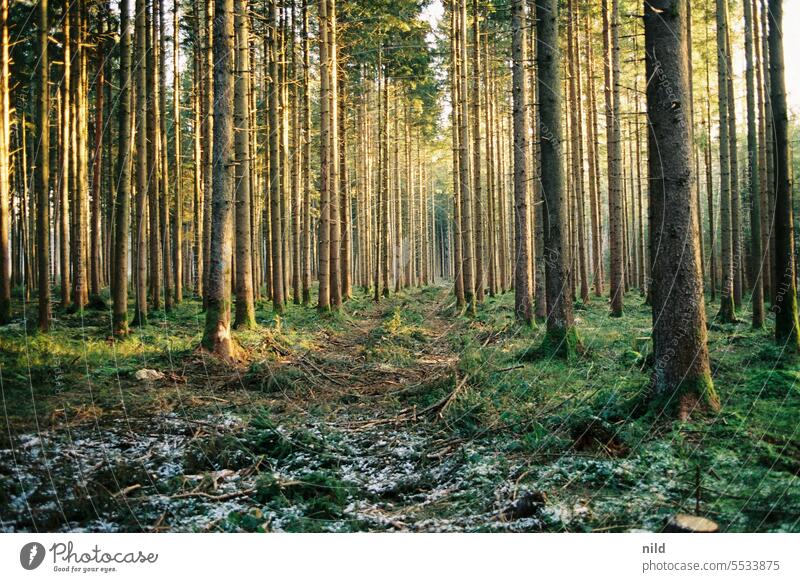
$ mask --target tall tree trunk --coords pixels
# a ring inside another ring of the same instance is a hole
[[[123,335],[128,332],[127,310],[128,296],[128,267],[130,226],[131,170],[132,139],[131,132],[131,41],[130,0],[121,0],[121,38],[120,42],[119,109],[119,145],[117,163],[117,171],[118,177],[115,210],[114,269],[112,273],[113,312],[112,319],[112,327],[114,334]]]
[[[565,193],[561,155],[563,140],[561,117],[562,94],[559,80],[561,67],[561,53],[559,47],[559,9],[557,0],[537,0],[537,11],[536,15],[538,80],[540,104],[539,129],[542,172],[541,183],[545,201],[544,216],[546,277],[548,317],[544,349],[569,359],[575,355],[579,345],[573,314],[573,308],[568,291],[571,287],[571,277],[567,256],[567,223]]]
[[[517,319],[529,325],[533,319],[531,295],[531,264],[529,256],[530,240],[530,231],[528,203],[528,149],[526,119],[527,104],[525,85],[525,68],[526,56],[524,0],[514,0],[512,11],[512,29],[513,33],[512,48],[512,83],[514,134],[514,187],[515,273],[514,277],[515,289],[515,314]]]
[[[577,23],[579,19],[579,13],[574,0],[569,0],[568,37],[570,41],[570,46],[568,63],[570,83],[570,107],[572,134],[572,172],[575,185],[577,251],[579,260],[580,292],[581,300],[585,305],[589,300],[589,293],[584,212],[585,207],[583,143],[582,125],[583,119],[582,84],[579,57],[579,37]]]
[[[204,297],[204,233],[205,215],[203,170],[204,166],[203,149],[203,132],[206,126],[202,117],[204,105],[204,95],[205,89],[202,59],[203,52],[201,48],[204,27],[200,27],[203,3],[199,1],[192,6],[193,30],[196,41],[193,53],[193,98],[192,102],[193,110],[193,174],[194,182],[193,203],[194,207],[193,220],[193,283],[195,295]]]
[[[145,0],[136,0],[136,19],[134,41],[134,60],[136,66],[136,230],[134,237],[136,247],[135,306],[134,324],[141,326],[147,323],[148,308],[146,294],[147,286],[146,215],[148,172],[147,151],[147,95],[146,72],[146,47],[145,43],[146,31],[145,20],[146,4]]]
[[[204,208],[203,217],[203,265],[201,269],[203,276],[203,305],[207,308],[207,302],[205,290],[209,276],[212,211],[213,170],[214,116],[215,95],[213,47],[212,43],[215,0],[205,0],[205,9],[204,18],[200,25],[205,24],[203,37],[202,56],[203,81],[204,85],[202,116],[203,126],[202,130],[203,140],[203,204]]]
[[[213,188],[211,214],[211,251],[208,276],[206,321],[202,343],[204,348],[226,359],[236,358],[237,348],[231,336],[230,317],[233,198],[234,185],[232,171],[234,165],[232,112],[233,90],[233,0],[215,0],[213,31],[214,92]]]
[[[11,116],[9,68],[10,64],[9,46],[9,9],[8,0],[1,0],[0,5],[0,75],[0,143],[0,325],[9,323],[11,316],[11,275],[12,259],[10,251],[11,203],[10,179],[11,175],[10,161],[11,157],[10,130]]]
[[[328,36],[328,49],[330,84],[328,95],[330,101],[329,106],[328,124],[329,154],[328,169],[329,175],[328,190],[330,213],[330,250],[329,254],[330,268],[330,302],[332,310],[340,310],[342,302],[341,273],[340,255],[341,251],[342,214],[339,207],[339,162],[338,97],[339,93],[338,82],[337,16],[335,0],[322,0],[327,2]]]
[[[173,0],[173,116],[175,179],[174,185],[175,201],[174,232],[174,267],[175,303],[181,303],[183,299],[183,280],[184,274],[183,251],[184,208],[182,180],[181,113],[180,60],[179,24],[180,4],[179,0]]]
[[[235,174],[235,212],[236,294],[235,327],[249,329],[255,327],[255,312],[253,294],[251,231],[251,190],[249,118],[248,101],[250,90],[249,16],[246,11],[247,7],[245,0],[235,0],[234,28],[236,35],[236,75],[234,92]]]
[[[170,190],[167,144],[166,69],[166,13],[163,0],[158,0],[156,4],[157,8],[158,26],[157,45],[157,60],[158,98],[157,107],[159,114],[159,128],[157,144],[158,157],[157,162],[160,172],[160,243],[161,260],[163,267],[164,307],[167,312],[171,311],[173,303],[174,276],[172,262],[172,243],[170,221]]]
[[[718,319],[723,322],[732,322],[736,321],[734,306],[734,261],[732,212],[731,207],[730,137],[727,84],[729,61],[726,44],[728,15],[727,0],[716,0],[719,106],[720,180],[720,218],[722,242],[721,247],[722,281],[721,302]]]
[[[66,4],[63,22],[63,76],[60,93],[62,98],[60,110],[61,122],[60,126],[61,136],[59,147],[61,158],[59,198],[59,268],[61,276],[61,306],[66,309],[70,308],[72,300],[70,262],[70,219],[69,204],[71,164],[71,151],[70,142],[72,133],[71,128],[71,98],[70,91],[72,67],[71,68],[72,56],[71,26],[72,8]]]
[[[161,176],[159,144],[160,126],[159,88],[157,62],[158,64],[158,32],[159,26],[156,6],[161,0],[149,0],[149,6],[145,13],[146,25],[146,45],[147,49],[146,70],[147,96],[147,129],[148,189],[149,247],[149,276],[151,303],[154,310],[161,309],[162,259],[161,251],[160,218]]]
[[[105,57],[103,47],[105,41],[101,39],[97,45],[96,53],[97,73],[95,85],[95,116],[93,166],[92,179],[91,231],[90,248],[90,287],[89,292],[93,301],[100,302],[101,274],[101,191],[103,140],[104,134],[104,100],[105,92],[104,63]],[[105,25],[105,16],[100,14],[100,34],[104,35]]]
[[[310,181],[311,177],[310,156],[310,133],[311,111],[310,78],[310,44],[308,28],[309,21],[307,0],[303,0],[302,9],[303,74],[303,188],[303,250],[302,283],[303,305],[309,305],[310,299],[312,249],[311,240],[312,236],[311,227],[311,194]]]
[[[328,31],[330,24],[329,6],[327,0],[319,0],[320,49],[320,196],[320,211],[318,245],[318,272],[319,286],[318,309],[325,312],[331,308],[330,270],[331,266],[331,177],[330,166],[332,162],[330,149],[331,139],[330,132],[331,100],[329,95],[332,90],[331,85],[331,49],[329,45],[330,37]]]
[[[461,0],[460,4],[458,30],[458,57],[460,61],[459,110],[460,117],[459,132],[459,161],[461,200],[462,243],[463,263],[462,273],[464,284],[465,301],[470,314],[475,312],[474,244],[473,231],[473,199],[469,153],[469,110],[467,94],[468,81],[467,66],[467,0]]]
[[[685,104],[689,98],[687,34],[687,0],[648,0],[644,2],[645,44],[647,75],[647,109],[650,128],[648,152],[652,210],[651,237],[653,264],[653,342],[655,361],[653,380],[653,390],[656,403],[663,407],[674,407],[679,418],[685,420],[698,408],[720,408],[710,375],[697,227],[691,158],[691,129]]]
[[[767,144],[768,140],[766,130],[766,100],[768,71],[763,67],[765,62],[762,56],[761,21],[759,17],[759,0],[749,0],[751,5],[754,63],[756,78],[755,85],[757,93],[758,123],[758,158],[760,234],[760,255],[754,259],[758,267],[758,276],[762,289],[762,299],[766,300],[771,297],[770,284],[770,256],[768,223],[769,219],[769,199],[767,179]]]
[[[339,91],[343,95],[338,112],[339,122],[338,126],[339,170],[339,186],[341,230],[340,268],[341,272],[340,283],[342,300],[350,299],[352,295],[351,259],[352,255],[352,248],[351,203],[349,188],[349,181],[347,161],[347,103],[341,87]]]
[[[733,251],[733,287],[734,309],[741,307],[742,301],[744,251],[742,232],[741,192],[738,167],[738,145],[736,123],[736,113],[735,94],[733,86],[733,61],[729,30],[725,36],[727,63],[727,75],[726,80],[728,111],[730,163],[731,213],[732,247]]]
[[[594,67],[591,33],[591,14],[587,11],[585,22],[587,90],[589,119],[587,124],[588,128],[589,185],[590,193],[592,244],[592,274],[595,297],[603,296],[602,239],[600,212],[599,147],[598,142],[599,138],[595,92]]]
[[[754,328],[763,328],[764,318],[763,287],[761,273],[762,264],[761,233],[761,199],[760,182],[758,170],[758,143],[756,111],[754,44],[752,0],[743,0],[744,6],[745,31],[746,72],[747,94],[747,135],[748,153],[747,170],[750,205],[751,239],[751,279],[753,283],[753,288],[751,297],[752,305],[752,324]]]
[[[622,191],[620,109],[619,87],[620,83],[619,13],[618,0],[611,0],[611,13],[609,17],[607,4],[608,0],[603,0],[605,60],[605,90],[607,133],[609,200],[609,239],[611,316],[621,317],[623,313],[623,304],[625,280],[624,257],[624,221]]]
[[[775,179],[775,159],[774,118],[772,105],[770,63],[771,56],[768,44],[767,24],[768,20],[767,0],[761,0],[761,29],[762,63],[764,96],[765,142],[765,170],[766,178],[765,201],[762,212],[762,232],[763,236],[762,243],[765,255],[764,282],[764,294],[774,306],[776,290],[778,285],[777,278],[774,236],[776,184]]]
[[[482,86],[480,55],[480,20],[478,0],[472,0],[472,99],[470,103],[472,115],[472,167],[474,207],[475,239],[475,298],[478,303],[483,302],[485,290],[484,285],[485,274],[484,257],[484,233],[483,196],[481,180],[481,167],[483,159],[481,149],[481,84]],[[526,259],[529,259],[529,253],[525,253]],[[530,245],[530,236],[526,239]],[[526,212],[528,208],[526,195]]]
[[[772,111],[774,118],[774,150],[776,195],[775,204],[775,296],[774,309],[776,320],[776,340],[789,351],[796,352],[800,350],[800,337],[799,330],[794,248],[792,187],[788,135],[788,115],[784,71],[783,26],[783,0],[770,0],[768,13],[770,20],[768,39],[769,47],[771,99]]]
[[[49,30],[47,0],[39,0],[38,13],[38,47],[39,59],[36,125],[37,136],[36,143],[36,164],[35,175],[37,239],[38,289],[38,329],[43,332],[48,332],[51,324],[50,271],[51,258],[50,253],[50,107],[48,34]]]
[[[449,36],[450,60],[450,94],[452,106],[451,113],[451,131],[453,154],[452,158],[453,192],[454,239],[454,288],[457,310],[462,311],[465,307],[466,302],[464,293],[462,236],[461,229],[461,218],[460,155],[458,111],[459,95],[459,80],[457,44],[457,0],[452,0],[449,4],[450,32]]]

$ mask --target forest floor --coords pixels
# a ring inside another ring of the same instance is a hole
[[[0,380],[4,423],[0,439],[0,531],[658,531],[675,512],[697,513],[717,521],[723,531],[800,531],[800,362],[777,347],[766,331],[752,331],[747,323],[709,327],[713,376],[724,407],[720,414],[675,423],[647,406],[650,312],[636,292],[628,294],[624,319],[609,319],[605,300],[599,298],[576,311],[584,351],[569,363],[535,355],[544,327],[523,328],[513,323],[513,293],[488,299],[473,318],[456,315],[449,288],[431,287],[394,294],[377,305],[359,290],[341,315],[319,315],[315,310],[291,305],[280,319],[271,314],[268,302],[257,306],[258,330],[236,332],[249,360],[232,368],[197,350],[204,320],[198,302],[188,300],[168,314],[153,312],[150,324],[121,341],[111,341],[108,312],[59,313],[49,336],[26,331],[24,315],[0,330]]]

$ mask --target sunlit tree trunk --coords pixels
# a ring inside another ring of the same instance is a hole
[[[574,357],[579,344],[573,316],[573,307],[568,291],[571,287],[571,275],[567,261],[567,223],[565,193],[561,155],[563,140],[561,120],[562,93],[559,80],[561,67],[561,53],[559,47],[559,12],[557,0],[537,0],[537,11],[536,15],[538,83],[540,104],[539,127],[542,173],[541,181],[545,203],[544,216],[546,278],[548,317],[544,349],[567,358]]]
[[[722,242],[721,247],[722,280],[721,303],[718,318],[723,322],[732,322],[736,321],[734,307],[734,266],[733,229],[731,203],[731,188],[729,120],[727,84],[729,61],[726,44],[728,13],[726,0],[716,0],[717,42],[718,64],[720,169],[720,218]]]
[[[255,326],[255,314],[253,292],[251,232],[251,190],[249,118],[248,101],[250,90],[249,17],[246,12],[246,4],[244,0],[235,0],[234,28],[236,36],[236,44],[234,102],[235,186],[235,249],[236,257],[235,282],[236,294],[235,327],[248,329]]]
[[[173,0],[173,106],[174,158],[175,163],[174,174],[175,211],[174,226],[174,271],[175,303],[181,303],[183,299],[184,258],[183,241],[184,217],[184,207],[182,177],[182,164],[181,129],[182,123],[181,112],[180,61],[179,23],[180,7],[179,0]]]
[[[475,239],[475,299],[478,303],[483,302],[485,290],[484,239],[484,226],[483,195],[481,179],[481,167],[483,162],[481,140],[481,86],[484,82],[481,80],[479,6],[478,0],[472,0],[472,97],[470,102],[472,118],[472,170],[474,207]],[[529,253],[524,256],[529,260]],[[528,235],[528,244],[531,239]]]
[[[605,93],[607,126],[609,226],[610,282],[611,316],[622,317],[625,279],[624,258],[624,224],[622,189],[620,115],[620,98],[619,94],[620,76],[619,13],[618,0],[611,0],[611,13],[608,12],[607,0],[603,0],[605,63]]]
[[[38,329],[43,332],[49,331],[51,322],[50,278],[51,257],[50,252],[50,106],[48,33],[49,35],[48,4],[47,0],[40,0],[37,12],[38,22],[38,74],[36,128],[36,159],[35,180],[38,282]]]
[[[752,324],[754,328],[763,328],[764,318],[763,287],[761,273],[762,258],[761,239],[761,198],[760,181],[758,169],[759,163],[758,134],[756,113],[755,66],[752,0],[743,0],[744,7],[747,98],[747,138],[748,150],[747,171],[750,206],[751,241],[752,317]]]
[[[459,182],[461,193],[461,210],[463,266],[462,271],[465,300],[469,312],[474,313],[475,309],[474,243],[473,232],[473,208],[474,202],[472,189],[471,172],[469,150],[470,144],[469,121],[468,85],[467,62],[467,0],[461,0],[459,12],[457,43],[457,56],[460,63],[459,71],[460,75],[459,92],[459,167],[460,177]]]
[[[463,255],[461,225],[461,217],[460,156],[458,110],[456,105],[459,101],[459,79],[457,45],[457,7],[456,0],[451,0],[449,5],[450,31],[449,37],[450,61],[449,79],[450,83],[450,95],[453,106],[451,112],[451,126],[453,157],[452,155],[454,236],[453,254],[454,270],[454,288],[456,299],[456,305],[459,311],[464,310],[466,302],[464,291],[463,268]]]
[[[331,50],[329,45],[330,37],[328,31],[330,24],[329,6],[327,0],[320,0],[318,9],[319,15],[320,37],[320,178],[320,210],[318,244],[318,272],[319,286],[318,309],[324,311],[331,309],[330,269],[331,247],[330,241],[331,227],[331,183],[330,163],[332,163],[330,148],[331,139],[329,118],[331,114],[330,108],[331,76]]]
[[[133,239],[136,246],[135,259],[135,307],[134,324],[141,326],[147,323],[148,308],[146,294],[147,275],[146,216],[148,171],[147,154],[147,103],[146,64],[146,50],[145,39],[146,35],[145,16],[146,9],[145,0],[136,0],[134,61],[136,65],[136,227]]]
[[[92,182],[90,257],[90,287],[89,291],[92,301],[100,301],[100,294],[102,273],[101,256],[101,185],[103,156],[105,78],[104,77],[105,67],[104,40],[97,43],[96,53],[97,73],[95,84],[95,113],[94,142]],[[105,17],[100,14],[100,34],[104,34],[105,26]]]
[[[309,21],[307,0],[303,0],[302,11],[303,72],[303,223],[303,249],[302,284],[303,304],[307,306],[310,302],[312,247],[311,241],[312,237],[311,226],[311,193],[310,182],[311,178],[310,141],[311,104],[310,85],[310,43],[308,29]]]
[[[125,335],[128,331],[127,305],[128,301],[128,276],[130,221],[132,143],[131,128],[131,95],[132,91],[131,60],[131,43],[130,0],[121,0],[121,23],[119,93],[118,99],[119,107],[118,119],[119,129],[119,140],[117,162],[117,195],[114,207],[115,211],[114,269],[112,273],[113,312],[112,321],[113,332],[118,335]]]
[[[158,32],[160,28],[156,7],[160,0],[150,0],[145,16],[146,28],[146,48],[147,52],[146,65],[147,109],[147,154],[148,174],[147,187],[149,228],[148,235],[149,247],[149,283],[152,307],[155,311],[161,309],[162,257],[160,223],[161,178],[160,153],[158,148],[160,131],[160,107],[158,73]]]
[[[213,31],[214,96],[213,190],[211,212],[211,251],[208,276],[206,320],[202,343],[204,348],[226,359],[236,357],[237,349],[231,337],[230,324],[231,269],[234,184],[232,171],[234,164],[232,110],[233,92],[233,0],[215,0]]]
[[[681,105],[689,99],[687,33],[687,0],[648,0],[644,6],[647,79],[647,109],[650,126],[648,151],[652,206],[651,245],[659,251],[653,254],[653,344],[654,352],[653,393],[658,406],[674,408],[683,421],[699,408],[719,409],[719,402],[712,384],[708,356],[706,323],[699,260],[698,235],[691,158],[691,130],[687,109]]]
[[[793,221],[793,201],[788,134],[789,129],[785,82],[784,57],[783,0],[770,0],[768,12],[770,24],[768,38],[770,68],[771,104],[774,117],[774,152],[776,193],[775,210],[775,297],[774,308],[776,323],[776,340],[789,351],[796,352],[800,349],[800,325],[798,321],[797,291],[796,287]]]
[[[515,231],[514,258],[515,315],[519,321],[530,324],[533,318],[531,296],[531,264],[529,256],[530,242],[530,230],[528,204],[528,146],[526,122],[526,90],[525,73],[526,49],[524,23],[525,19],[523,0],[514,0],[512,11],[512,29],[513,33],[512,48],[512,81],[514,136],[514,226]]]
[[[0,75],[0,142],[0,325],[9,323],[11,316],[11,276],[10,229],[11,225],[10,218],[11,211],[10,200],[10,155],[11,151],[10,140],[10,92],[9,71],[10,61],[9,50],[10,46],[9,27],[9,7],[8,0],[1,0],[0,5]]]

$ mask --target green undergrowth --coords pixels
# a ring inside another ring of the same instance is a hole
[[[66,504],[77,523],[92,511],[120,511],[113,495],[122,488],[138,484],[150,494],[174,495],[189,490],[188,476],[201,476],[204,490],[214,492],[214,475],[234,471],[251,492],[225,511],[214,527],[224,531],[352,531],[415,527],[424,531],[493,531],[518,523],[518,531],[600,531],[659,530],[674,512],[699,513],[718,522],[724,531],[797,531],[800,508],[800,359],[776,346],[769,330],[751,330],[744,312],[741,324],[709,325],[712,382],[722,408],[718,414],[698,412],[682,423],[653,404],[649,395],[652,367],[651,310],[635,292],[627,294],[623,318],[609,318],[607,300],[594,297],[574,313],[581,346],[569,359],[547,347],[545,324],[520,325],[513,320],[513,293],[487,298],[474,315],[452,316],[453,302],[449,289],[434,287],[395,294],[377,304],[359,288],[341,311],[325,313],[289,302],[279,316],[266,301],[256,302],[257,329],[233,332],[250,359],[233,371],[197,351],[205,318],[199,300],[189,299],[169,313],[151,312],[148,325],[115,342],[110,337],[110,312],[89,309],[71,315],[56,309],[53,330],[48,336],[26,328],[18,312],[11,325],[0,328],[0,367],[5,415],[13,435],[54,428],[174,412],[194,422],[179,456],[180,473],[148,486],[149,475],[121,456],[114,474],[100,473],[90,485],[99,510],[76,498]],[[498,518],[508,503],[525,491],[544,500],[524,515]],[[235,427],[195,432],[212,414],[236,417]],[[346,373],[373,374],[365,390],[381,385],[378,392],[357,393]],[[165,379],[146,383],[133,377],[144,368],[164,372]],[[123,528],[135,529],[133,518],[116,515]],[[4,430],[0,448],[9,448]],[[364,421],[387,421],[364,428]]]
[[[583,353],[566,362],[556,354],[549,356],[540,349],[545,333],[544,326],[522,329],[482,348],[462,336],[452,338],[461,351],[459,369],[470,376],[466,386],[444,415],[449,427],[466,439],[490,439],[506,453],[536,459],[537,469],[530,472],[529,485],[556,487],[563,502],[586,504],[584,516],[572,525],[578,529],[656,527],[677,509],[693,512],[699,495],[701,512],[732,531],[797,530],[800,500],[797,478],[800,474],[800,361],[774,346],[768,332],[752,330],[746,323],[736,326],[711,326],[709,342],[714,387],[723,408],[719,415],[696,413],[686,424],[674,421],[648,399],[651,366],[649,333],[650,309],[631,294],[626,300],[625,318],[610,319],[605,305],[590,304],[575,314],[584,347]],[[499,302],[493,301],[478,322],[507,327],[510,323],[497,315]],[[510,312],[514,297],[503,297]]]

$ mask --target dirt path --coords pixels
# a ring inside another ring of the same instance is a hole
[[[375,303],[362,301],[361,308],[318,328],[310,349],[288,348],[278,360],[264,366],[255,363],[225,382],[226,372],[196,361],[184,367],[189,383],[180,389],[181,406],[169,412],[136,414],[77,422],[61,429],[18,435],[12,448],[0,451],[2,490],[0,525],[5,531],[109,531],[309,530],[316,531],[509,529],[499,512],[513,491],[497,490],[497,471],[502,470],[493,451],[461,439],[439,417],[464,384],[457,373],[459,357],[449,337],[459,323],[447,314],[449,291],[440,287]],[[152,400],[172,397],[167,383]],[[538,523],[516,522],[516,529],[537,529]],[[124,391],[142,390],[141,384],[125,383]]]

